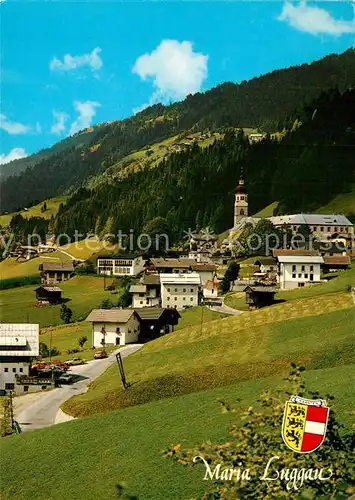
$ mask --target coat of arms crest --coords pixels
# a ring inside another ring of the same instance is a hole
[[[291,396],[289,401],[287,401],[285,405],[282,429],[282,437],[284,442],[292,451],[300,453],[309,453],[314,451],[322,445],[325,437],[329,411],[326,401],[322,400],[310,400],[302,398],[298,396]]]

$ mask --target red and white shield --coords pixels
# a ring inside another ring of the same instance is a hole
[[[321,400],[310,400],[295,396],[291,396],[290,400],[286,402],[282,430],[282,437],[285,443],[291,450],[301,453],[309,453],[314,451],[322,445],[325,437],[329,411],[325,401]]]

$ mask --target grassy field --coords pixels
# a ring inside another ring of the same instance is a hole
[[[95,253],[113,253],[118,252],[119,248],[118,245],[113,245],[108,242],[102,241],[95,238],[88,238],[83,240],[58,247],[62,250],[67,252],[75,258],[85,260],[92,256]]]
[[[182,443],[184,448],[197,446],[207,440],[223,442],[228,438],[228,430],[236,415],[221,413],[218,400],[222,399],[232,404],[237,404],[237,398],[241,398],[243,407],[255,404],[260,393],[266,389],[276,389],[284,384],[279,376],[243,382],[179,397],[175,397],[84,419],[57,425],[53,427],[7,438],[2,441],[0,458],[2,474],[0,485],[0,496],[7,500],[61,500],[67,498],[93,500],[116,500],[115,485],[125,480],[129,494],[136,495],[139,500],[187,500],[193,497],[199,499],[211,483],[203,481],[204,467],[184,467],[162,456],[162,450],[175,443]],[[355,365],[345,365],[340,367],[306,371],[305,378],[312,389],[330,393],[337,396],[332,406],[341,420],[349,428],[355,421],[354,415],[349,413],[353,403],[353,388],[355,384]],[[277,450],[270,450],[270,455],[277,454]],[[69,442],[71,450],[75,453],[68,453]]]
[[[68,197],[66,196],[57,196],[59,197],[52,198],[45,200],[48,209],[44,212],[40,212],[44,202],[44,201],[30,208],[26,211],[24,210],[0,216],[0,227],[6,227],[8,226],[13,215],[21,214],[23,218],[37,217],[41,217],[46,219],[50,219],[51,217],[56,215],[59,209],[60,204],[65,203]]]
[[[32,322],[39,323],[41,327],[61,324],[60,315],[60,305],[44,306],[37,306],[36,303],[34,289],[37,287],[29,286],[18,288],[0,291],[0,304],[1,318],[3,322],[12,322],[16,323],[25,322]],[[112,293],[104,290],[104,278],[96,276],[77,276],[59,285],[63,292],[63,298],[68,300],[65,304],[73,310],[73,320],[76,321],[86,316],[93,308],[98,307],[103,299],[108,298],[115,302],[118,300],[118,295],[112,295]],[[110,278],[106,278],[106,287],[110,282]]]
[[[201,325],[201,323],[205,323],[212,320],[221,319],[227,316],[227,314],[215,312],[205,307],[197,306],[199,307],[190,308],[184,311],[180,312],[181,318],[175,330],[179,330],[188,326]]]
[[[271,217],[274,215],[274,211],[278,206],[279,202],[278,201],[274,201],[276,202],[273,202],[255,214],[254,217],[258,218],[262,218]]]
[[[355,185],[353,185],[351,192],[340,194],[338,195],[325,205],[316,210],[316,213],[332,213],[351,214],[355,214]]]
[[[18,262],[15,258],[11,257],[4,260],[0,262],[0,280],[5,279],[40,274],[38,268],[41,263],[47,263],[54,262],[52,263],[66,262],[70,260],[70,258],[64,254],[58,251],[46,254],[44,254],[40,257],[36,257],[24,262]]]
[[[203,327],[193,326],[155,340],[125,361],[127,379],[134,385],[126,393],[122,392],[116,373],[110,369],[92,384],[88,392],[71,399],[64,404],[64,410],[76,416],[85,416],[163,398],[227,384],[236,381],[252,379],[284,373],[292,359],[312,368],[354,362],[353,337],[355,318],[354,304],[350,293],[336,293],[313,298],[295,300],[236,316],[208,322]]]
[[[229,293],[225,296],[224,303],[228,306],[241,311],[247,311],[249,310],[246,301],[245,293],[243,292],[237,292],[235,293]]]

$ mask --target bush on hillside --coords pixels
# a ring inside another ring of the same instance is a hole
[[[46,343],[40,342],[39,345],[39,352],[41,357],[44,358],[53,356],[57,356],[61,354],[59,350],[55,347],[49,348]]]
[[[39,275],[31,275],[27,276],[19,277],[4,279],[0,281],[0,290],[3,290],[18,287],[24,286],[41,284],[41,279]]]
[[[288,482],[277,480],[269,482],[260,480],[256,477],[243,481],[225,481],[218,479],[211,483],[211,489],[202,496],[203,500],[258,498],[268,499],[281,498],[302,498],[307,499],[330,498],[345,499],[355,492],[355,433],[345,434],[342,425],[337,420],[333,410],[330,410],[325,441],[319,449],[311,453],[294,453],[282,442],[280,434],[282,423],[284,406],[290,395],[297,395],[309,398],[321,398],[320,394],[306,389],[305,384],[301,377],[302,368],[293,364],[291,373],[287,379],[288,384],[284,391],[279,391],[273,396],[269,392],[263,393],[258,401],[258,409],[250,407],[244,411],[240,408],[233,408],[221,401],[223,412],[235,412],[238,418],[230,430],[231,438],[225,443],[203,443],[198,449],[182,451],[180,444],[175,444],[163,453],[180,464],[189,465],[198,462],[192,459],[197,456],[204,457],[212,472],[217,465],[221,463],[221,470],[234,468],[249,469],[251,476],[257,471],[262,475],[268,460],[273,456],[277,456],[277,471],[284,469],[317,469],[324,468],[324,474],[329,477],[329,467],[333,472],[329,479],[324,481],[317,480],[305,481],[303,487],[287,489]],[[332,396],[326,395],[326,400],[333,400]],[[275,470],[267,474],[275,476]]]

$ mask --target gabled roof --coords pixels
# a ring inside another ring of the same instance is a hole
[[[23,323],[19,324],[13,323],[4,324],[4,323],[0,325],[0,356],[5,357],[11,356],[30,357],[38,356],[39,352],[39,324],[27,324]]]
[[[191,269],[194,271],[198,272],[199,271],[214,271],[218,268],[217,267],[215,264],[211,263],[195,263],[191,265]]]
[[[279,290],[277,288],[269,286],[248,286],[243,290],[244,292],[251,291],[259,293],[277,293]]]
[[[351,226],[353,225],[347,217],[343,215],[339,214],[301,214],[296,214],[280,216],[271,217],[267,218],[275,225],[289,224],[292,225],[300,225],[304,224],[318,226],[316,225],[331,226]]]
[[[90,312],[85,321],[97,322],[102,323],[126,323],[131,317],[136,312],[132,309],[127,309],[113,308],[111,309],[95,309]]]
[[[341,255],[334,255],[332,256],[325,256],[323,257],[325,266],[326,265],[342,265],[346,266],[350,265],[350,257],[346,255],[345,256]]]
[[[146,291],[146,286],[144,285],[131,285],[129,291],[129,292],[134,293],[145,293]]]
[[[44,290],[48,292],[62,292],[62,289],[56,286],[42,286],[36,289],[35,290],[35,291]]]
[[[183,268],[188,269],[194,264],[197,262],[193,259],[183,258],[151,258],[150,260],[152,264],[155,268]]]
[[[72,262],[56,263],[48,262],[50,263],[45,262],[41,264],[40,263],[39,269],[45,271],[66,271],[70,272],[74,270],[74,266]]]
[[[181,317],[181,316],[177,310],[172,308],[145,307],[143,308],[139,308],[135,309],[136,314],[138,315],[139,319],[144,320],[157,320],[161,318],[164,314],[170,316],[172,316],[176,319]]]
[[[144,274],[142,278],[141,279],[141,283],[144,285],[160,285],[160,276],[159,274],[155,274],[151,273],[153,274]]]

